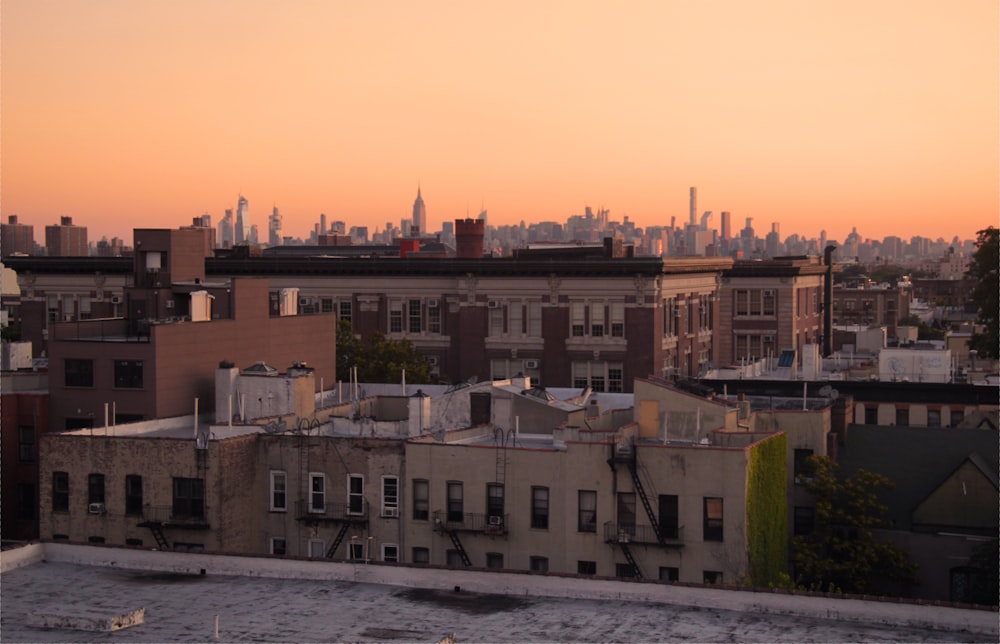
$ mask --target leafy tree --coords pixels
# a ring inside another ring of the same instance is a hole
[[[13,324],[0,329],[0,339],[15,342],[21,340],[21,329],[19,325]]]
[[[392,340],[377,332],[366,341],[360,340],[354,333],[349,322],[340,319],[337,330],[337,379],[343,381],[349,381],[351,369],[356,367],[358,380],[364,382],[400,382],[405,368],[407,383],[422,384],[433,382],[430,374],[432,366],[425,356],[421,355],[408,340]]]
[[[888,526],[887,507],[880,502],[877,495],[880,489],[892,489],[893,483],[882,475],[859,469],[852,477],[838,478],[835,461],[825,456],[812,456],[807,460],[805,487],[816,498],[815,523],[812,533],[792,537],[792,557],[797,585],[814,590],[831,590],[849,593],[866,593],[875,591],[889,581],[905,585],[916,583],[915,567],[904,552],[892,544],[877,540],[873,530]]]
[[[937,328],[928,324],[915,315],[909,315],[899,318],[898,325],[903,326],[916,326],[918,329],[918,340],[944,340],[947,335],[946,330],[941,328]]]
[[[997,358],[1000,351],[1000,336],[997,331],[1000,327],[1000,278],[997,273],[1000,269],[1000,230],[994,226],[978,231],[976,245],[978,250],[973,254],[968,273],[969,277],[977,281],[972,296],[978,310],[978,321],[986,327],[984,332],[974,334],[969,343],[970,348],[977,350],[979,355],[991,358]]]
[[[996,538],[978,545],[974,550],[968,564],[970,568],[977,569],[981,573],[974,576],[966,600],[972,603],[994,606],[1000,605],[1000,540]]]

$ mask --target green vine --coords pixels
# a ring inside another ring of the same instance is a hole
[[[787,454],[787,436],[783,433],[764,440],[750,451],[748,467],[747,498],[747,532],[750,579],[754,585],[763,587],[777,583],[783,576],[787,578],[788,547]]]

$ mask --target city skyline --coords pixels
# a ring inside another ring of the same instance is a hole
[[[761,233],[777,222],[782,233],[843,240],[855,225],[864,238],[968,238],[997,221],[1000,129],[998,114],[997,5],[981,0],[946,6],[936,2],[814,3],[659,2],[610,7],[600,3],[531,3],[495,7],[438,2],[416,4],[312,2],[97,2],[38,1],[4,3],[0,9],[5,97],[2,127],[2,213],[41,230],[66,214],[95,234],[130,239],[134,227],[175,227],[207,212],[216,226],[242,193],[249,200],[249,220],[263,231],[274,206],[280,209],[286,236],[307,237],[320,216],[375,230],[410,217],[418,186],[426,203],[427,229],[489,209],[491,225],[564,220],[590,206],[644,227],[687,223],[690,187],[698,187],[698,212],[729,213],[735,230],[750,216]]]

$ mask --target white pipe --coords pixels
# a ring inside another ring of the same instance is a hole
[[[112,426],[116,426],[116,402],[112,400],[112,416],[111,418]]]
[[[232,419],[233,415],[232,410],[232,394],[228,394],[228,425],[231,429],[232,425]]]
[[[807,382],[804,381],[803,384],[802,410],[805,411],[807,410]]]
[[[342,381],[338,380],[337,383],[338,400],[338,404],[342,404]]]
[[[104,405],[104,426],[106,434],[109,426],[109,403],[105,402]]]
[[[198,436],[198,407],[199,399],[196,397],[194,400],[194,437],[197,438]]]
[[[406,386],[405,369],[406,368],[402,369],[402,395],[405,396],[406,394]]]

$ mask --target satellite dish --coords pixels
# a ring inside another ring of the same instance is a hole
[[[824,385],[826,386],[821,387],[818,393],[822,396],[831,400],[835,400],[839,397],[839,393],[836,389],[829,385]]]

